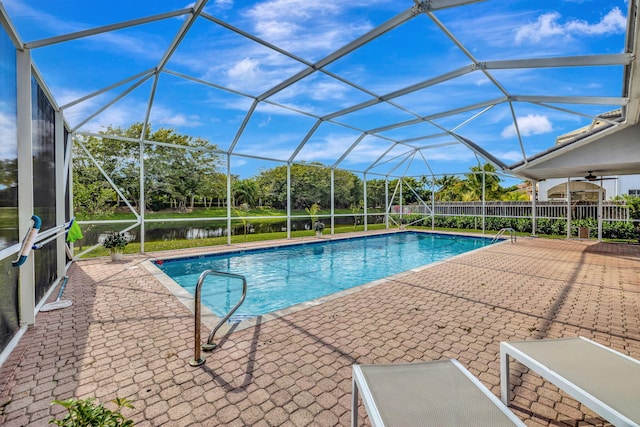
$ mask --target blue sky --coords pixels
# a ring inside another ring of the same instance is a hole
[[[468,53],[479,61],[623,53],[628,5],[623,0],[511,1],[492,0],[434,12],[434,19],[422,14],[326,66],[326,73],[316,72],[268,98],[274,103],[259,103],[233,152],[276,159],[289,159],[317,121],[297,111],[323,116],[470,65]],[[253,99],[284,80],[305,69],[305,64],[200,17],[175,51],[158,81],[151,113],[152,128],[169,127],[205,139],[228,151]],[[372,172],[413,174],[465,172],[478,161],[471,150],[447,136],[437,136],[444,129],[453,129],[509,165],[555,145],[555,137],[591,123],[589,118],[563,111],[594,115],[617,108],[612,105],[555,105],[556,110],[527,102],[483,107],[369,135],[339,163],[342,168],[361,171],[378,162]],[[301,0],[235,1],[209,1],[206,13],[312,64],[414,5],[414,1],[384,0],[315,1]],[[33,59],[60,106],[157,66],[185,18],[174,17],[160,21],[32,50]],[[317,161],[330,165],[336,163],[362,132],[503,97],[501,90],[479,70],[393,99],[394,105],[381,104],[335,118],[338,123],[323,122],[296,155],[294,160]],[[191,7],[193,3],[170,0],[157,1],[1,0],[23,42],[27,43],[91,28]],[[509,94],[535,96],[590,96],[619,97],[622,93],[622,66],[490,70],[491,75]],[[78,129],[95,132],[109,125],[124,127],[144,119],[154,80],[150,79]],[[114,89],[65,110],[68,123],[75,128],[134,82]],[[246,177],[280,163],[233,157],[231,172]],[[182,74],[229,89],[223,90],[177,77]],[[427,147],[411,160],[402,156],[413,147]],[[512,115],[516,115],[523,145],[516,134]],[[440,27],[451,33],[461,46],[453,42]],[[395,146],[392,141],[413,141]]]

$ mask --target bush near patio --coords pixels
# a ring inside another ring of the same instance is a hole
[[[477,216],[434,216],[434,227],[443,229],[479,230],[482,226],[482,218]],[[503,228],[512,228],[518,232],[527,233],[532,233],[532,220],[528,218],[485,217],[485,230],[497,231]],[[638,238],[638,232],[632,221],[617,221],[613,222],[603,222],[603,238],[608,239],[630,240]],[[537,222],[536,233],[541,235],[560,236],[566,235],[566,220],[560,219],[538,218]],[[406,224],[415,223],[412,225],[431,227],[431,216],[424,216],[420,222],[422,216],[418,214],[403,215],[401,223]],[[590,237],[597,238],[597,219],[579,219],[571,221],[572,227],[590,227]],[[400,215],[391,215],[394,221],[400,223]]]

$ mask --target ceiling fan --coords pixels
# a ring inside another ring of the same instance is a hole
[[[588,174],[583,178],[585,179],[577,180],[578,181],[586,181],[590,182],[597,181],[606,180],[610,180],[619,179],[615,177],[597,177],[599,176],[593,174],[593,171],[588,171]]]

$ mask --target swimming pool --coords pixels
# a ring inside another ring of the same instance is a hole
[[[183,288],[193,295],[197,281],[202,271],[210,269],[244,275],[247,279],[248,289],[245,301],[235,314],[236,318],[261,315],[326,296],[347,289],[441,260],[491,244],[488,238],[414,232],[400,232],[372,236],[322,241],[269,248],[255,249],[175,259],[155,260],[155,265]],[[202,286],[202,303],[216,315],[222,317],[237,303],[241,294],[241,281],[209,275]]]

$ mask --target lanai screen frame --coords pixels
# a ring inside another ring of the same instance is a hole
[[[395,175],[395,169],[420,154],[428,172],[423,175],[435,177],[423,153],[432,148],[456,144],[467,147],[475,154],[479,166],[482,162],[492,163],[500,171],[508,176],[510,167],[480,145],[456,132],[465,123],[476,119],[498,105],[508,105],[523,158],[526,164],[527,158],[513,103],[528,103],[596,120],[596,116],[589,116],[555,104],[614,106],[625,109],[629,102],[628,97],[594,97],[517,95],[509,92],[491,73],[496,70],[572,67],[623,66],[625,77],[633,60],[631,36],[627,34],[627,52],[618,54],[482,61],[475,57],[434,14],[438,10],[465,6],[482,0],[448,0],[414,1],[414,5],[316,62],[309,62],[285,50],[209,14],[204,10],[209,0],[198,0],[192,7],[21,44],[24,52],[118,30],[179,17],[185,18],[179,30],[155,67],[124,79],[59,107],[60,112],[117,88],[125,88],[123,92],[73,127],[69,126],[71,136],[90,136],[113,139],[120,138],[113,135],[105,135],[82,131],[83,126],[145,82],[152,81],[152,88],[147,105],[142,135],[150,124],[150,117],[160,76],[166,74],[225,91],[251,100],[251,106],[228,149],[215,151],[227,158],[227,224],[229,230],[231,225],[230,200],[230,159],[235,156],[261,159],[285,163],[289,168],[298,162],[296,157],[319,127],[326,122],[361,133],[334,164],[326,165],[333,171],[340,168],[343,161],[365,137],[374,137],[391,143],[388,150],[367,168],[356,172],[363,174],[366,194],[366,177],[374,175],[388,178],[403,178],[404,174]],[[386,94],[377,94],[330,71],[326,67],[341,58],[419,15],[426,15],[469,60],[468,65]],[[300,72],[285,79],[259,95],[252,95],[168,69],[167,64],[194,23],[198,19],[203,19],[224,28],[302,64],[305,68]],[[262,102],[311,117],[315,123],[288,159],[274,159],[237,153],[236,146],[255,110]],[[475,72],[482,73],[503,96],[425,116],[410,111],[395,102],[396,98]],[[296,109],[271,100],[272,96],[314,73],[322,73],[369,95],[371,99],[325,115],[319,115]],[[360,129],[338,121],[343,116],[378,104],[386,104],[413,115],[414,119],[371,129]],[[384,135],[385,132],[421,123],[428,123],[442,131],[407,140],[395,140]],[[377,175],[373,170],[393,148],[402,145],[408,149],[392,172]],[[141,226],[141,251],[144,251],[145,208],[144,203],[144,168],[140,173],[140,213],[133,211],[137,218],[136,226]],[[435,119],[481,110],[464,123],[448,128],[438,125]],[[443,136],[450,138],[450,142],[422,146],[417,142]],[[147,144],[168,145],[160,141],[146,141],[141,137],[139,141],[143,166],[143,147]],[[290,206],[288,202],[287,223],[291,221]],[[628,9],[633,11],[637,2],[631,1]],[[611,120],[611,126],[620,126],[621,122]],[[629,29],[634,29],[630,12]],[[290,238],[291,227],[287,226],[287,231]],[[469,173],[455,170],[454,174]],[[331,207],[332,225],[334,211]],[[228,232],[228,244],[232,238]],[[365,219],[367,210],[365,196]]]

